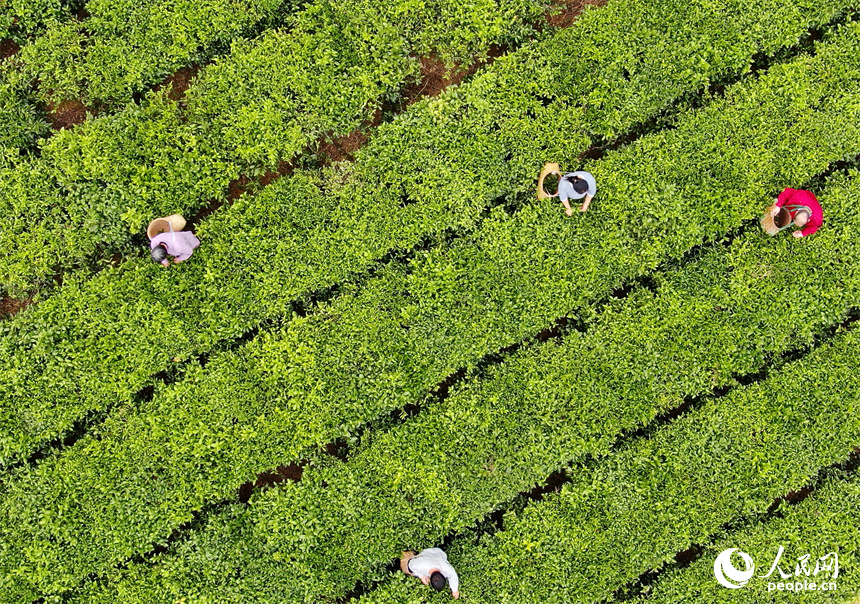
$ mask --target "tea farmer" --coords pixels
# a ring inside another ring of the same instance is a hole
[[[174,257],[173,263],[179,263],[191,257],[193,250],[201,244],[199,240],[192,232],[180,230],[185,227],[185,220],[182,216],[175,214],[170,216],[153,220],[147,228],[147,234],[150,239],[151,256],[152,260],[165,266],[170,266],[169,255]]]
[[[590,203],[596,192],[596,182],[594,176],[587,171],[576,171],[564,174],[559,180],[557,193],[550,195],[543,190],[543,179],[550,174],[561,175],[558,164],[552,163],[546,163],[541,174],[538,186],[538,197],[542,199],[550,197],[559,197],[568,216],[572,216],[573,212],[568,200],[572,199],[576,200],[585,198],[579,209],[583,212],[587,211]]]
[[[438,548],[423,549],[417,556],[413,551],[404,551],[400,561],[401,570],[407,575],[418,577],[424,585],[430,585],[438,591],[444,590],[447,582],[451,590],[454,599],[459,599],[459,579],[455,570],[449,563],[445,552]]]
[[[762,225],[769,234],[773,235],[794,224],[803,230],[796,230],[791,234],[797,238],[808,236],[816,232],[823,222],[823,211],[815,195],[811,191],[785,188],[779,195],[775,203],[769,210],[769,214],[772,220],[766,222],[767,214],[763,220]]]

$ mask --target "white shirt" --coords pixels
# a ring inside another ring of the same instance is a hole
[[[565,201],[569,199],[580,199],[588,195],[593,197],[596,193],[596,181],[593,175],[585,171],[575,171],[564,175],[559,181],[558,194],[561,200]],[[567,177],[577,176],[587,182],[588,188],[585,193],[578,193],[573,189],[573,185],[567,180]]]
[[[444,551],[438,548],[430,548],[421,551],[418,555],[409,560],[407,566],[408,570],[414,575],[421,579],[430,577],[430,569],[438,569],[448,581],[451,592],[459,592],[459,580],[456,572],[450,564]]]

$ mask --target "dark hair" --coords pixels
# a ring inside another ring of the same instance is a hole
[[[430,580],[432,587],[438,591],[444,590],[446,586],[446,579],[442,573],[438,571],[434,571],[431,575]]]
[[[151,259],[157,263],[160,263],[167,258],[167,252],[166,247],[162,244],[160,244],[151,250]]]
[[[583,179],[578,177],[574,177],[571,179],[571,183],[575,192],[579,194],[585,193],[588,189],[588,183]]]

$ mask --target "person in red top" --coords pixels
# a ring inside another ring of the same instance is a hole
[[[823,222],[823,211],[814,194],[810,191],[785,188],[779,195],[775,204],[771,210],[771,215],[775,217],[783,207],[790,212],[793,223],[803,229],[792,233],[793,237],[806,237],[816,232]]]

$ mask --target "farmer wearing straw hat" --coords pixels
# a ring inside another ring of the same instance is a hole
[[[573,212],[568,200],[585,198],[580,208],[581,213],[587,211],[590,203],[596,192],[596,181],[593,175],[585,171],[574,171],[561,176],[559,164],[555,163],[546,163],[540,175],[538,186],[538,199],[559,197],[568,216],[572,216]],[[544,178],[550,174],[560,175],[556,194],[548,194],[543,187]]]
[[[780,231],[793,225],[803,228],[793,232],[792,235],[797,238],[806,237],[816,232],[823,223],[823,211],[814,194],[806,190],[797,190],[790,188],[785,188],[778,197],[774,205],[770,207],[768,212],[762,220],[762,225],[769,234],[774,235]]]
[[[455,570],[450,564],[444,551],[438,548],[430,548],[421,551],[417,556],[413,551],[404,551],[400,561],[401,570],[407,575],[418,577],[424,585],[430,585],[438,591],[444,590],[447,582],[451,590],[454,599],[459,599],[459,579]]]
[[[174,256],[173,263],[179,263],[191,257],[193,250],[201,244],[199,240],[192,232],[180,230],[185,227],[185,219],[177,213],[170,216],[153,220],[147,228],[147,234],[150,239],[151,257],[154,261],[168,267],[170,263],[168,256]]]

